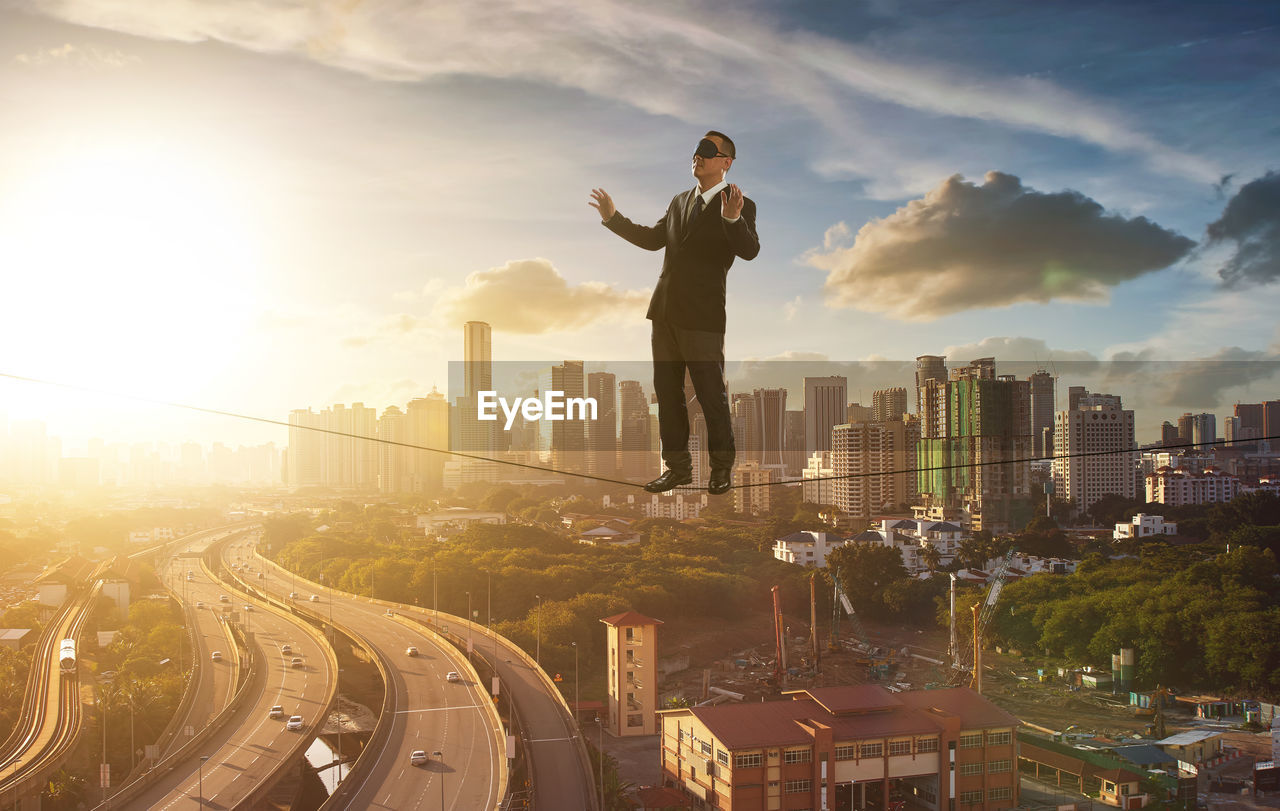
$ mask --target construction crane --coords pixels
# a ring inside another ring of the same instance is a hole
[[[972,688],[981,694],[981,642],[987,626],[996,613],[996,605],[1015,553],[1014,549],[1010,548],[997,566],[991,578],[991,585],[983,602],[974,604],[971,608],[973,612],[973,636],[972,647],[958,651],[953,666],[952,685],[958,685],[964,683],[966,674]],[[953,604],[952,625],[955,621]]]
[[[851,634],[865,652],[864,662],[869,669],[869,675],[873,678],[879,678],[875,672],[876,660],[880,658],[877,647],[873,645],[857,613],[839,583],[838,571],[834,566],[831,570],[833,585],[832,618],[828,650],[834,652],[839,650],[838,639],[841,607],[848,619]]]

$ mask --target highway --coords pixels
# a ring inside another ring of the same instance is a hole
[[[132,793],[120,807],[166,809],[190,807],[202,801],[211,807],[228,808],[256,803],[285,767],[295,766],[323,723],[336,691],[336,660],[320,632],[287,613],[220,585],[194,559],[182,558],[176,571],[186,590],[185,598],[197,620],[199,689],[192,713],[176,742],[181,749],[155,768],[159,778],[151,781],[144,791]],[[226,622],[234,622],[246,629],[253,660],[250,678],[228,707],[225,722],[208,731],[206,725],[235,686],[236,649],[225,637]],[[288,730],[285,723],[290,715],[302,716],[302,729]],[[274,704],[283,706],[283,717],[268,717]],[[211,660],[214,649],[222,652],[222,662]],[[193,571],[192,580],[186,580],[186,571]],[[201,706],[206,696],[213,704]]]
[[[529,753],[533,783],[533,808],[538,809],[570,809],[586,811],[598,807],[594,779],[579,747],[568,711],[549,679],[523,650],[501,636],[496,636],[498,651],[494,653],[495,635],[489,635],[483,626],[474,626],[475,654],[497,664],[497,671],[523,725],[523,737]],[[318,585],[294,576],[253,552],[249,558],[249,539],[240,545],[237,560],[251,561],[254,568],[265,568],[272,573],[274,589],[286,593],[296,588],[305,598],[314,593],[338,595],[334,612],[345,621],[355,617],[386,621],[385,612],[391,610],[401,617],[431,622],[432,612],[405,605],[359,598],[339,592],[331,592]],[[465,619],[441,613],[440,624],[451,626],[455,632],[465,627]],[[472,809],[492,806],[467,805],[452,801],[445,808]],[[484,750],[478,742],[468,755],[474,759]],[[444,765],[447,769],[455,769],[457,761],[447,756]],[[429,695],[408,706],[429,706]],[[446,644],[439,655],[452,654],[457,648]],[[407,759],[407,749],[420,748],[405,744],[399,752]],[[405,663],[402,656],[391,660],[399,667]],[[476,685],[475,695],[484,695],[483,686]],[[468,756],[466,748],[461,747],[457,756]],[[442,666],[433,672],[450,669]]]
[[[252,571],[241,575],[284,601],[296,586],[299,596],[294,605],[326,621],[331,615],[344,628],[359,637],[382,657],[390,680],[392,714],[389,735],[379,751],[368,771],[357,771],[349,778],[357,783],[345,788],[343,803],[347,808],[480,810],[498,808],[507,784],[504,731],[495,728],[490,699],[456,648],[415,623],[406,621],[398,612],[339,591],[330,591],[291,575],[252,552],[253,536],[228,548],[227,565],[245,563]],[[414,766],[408,761],[413,750],[423,750],[431,757],[426,764]],[[446,674],[452,670],[462,676],[458,682],[446,681]],[[410,646],[418,648],[417,657],[405,653]],[[319,596],[320,602],[310,601],[313,594]]]

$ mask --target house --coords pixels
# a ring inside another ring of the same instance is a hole
[[[1206,730],[1188,730],[1155,742],[1161,749],[1181,762],[1195,764],[1217,757],[1222,752],[1222,731]]]
[[[1174,535],[1178,532],[1176,523],[1164,521],[1163,516],[1138,513],[1127,523],[1116,523],[1113,535],[1113,540],[1118,541],[1135,538],[1147,537],[1157,535]]]
[[[444,538],[460,533],[473,524],[479,523],[488,524],[506,524],[506,513],[474,510],[460,507],[451,507],[439,511],[416,516],[416,528],[422,530],[427,537]]]
[[[782,561],[812,567],[822,568],[826,566],[827,556],[835,549],[848,543],[850,539],[843,539],[833,533],[822,531],[800,531],[776,540],[772,550],[775,558]]]
[[[575,537],[578,543],[589,545],[627,546],[639,543],[641,539],[638,533],[624,531],[608,525],[602,525],[580,533]]]
[[[1105,804],[1125,809],[1143,808],[1149,800],[1149,795],[1140,793],[1141,776],[1125,769],[1115,769],[1097,773],[1100,780],[1099,800]]]

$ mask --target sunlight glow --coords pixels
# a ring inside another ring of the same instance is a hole
[[[5,371],[154,396],[181,397],[199,391],[211,374],[231,362],[246,338],[243,332],[255,309],[262,249],[245,200],[248,189],[206,156],[159,148],[91,147],[37,166],[0,192],[0,272],[4,277],[0,343],[4,347]]]

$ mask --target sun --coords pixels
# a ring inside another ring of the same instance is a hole
[[[201,382],[222,369],[243,349],[245,325],[255,310],[262,249],[247,189],[211,157],[183,150],[116,145],[85,148],[32,164],[22,176],[0,188],[0,272],[3,276],[0,338],[7,371],[83,385],[174,397],[200,390]]]

